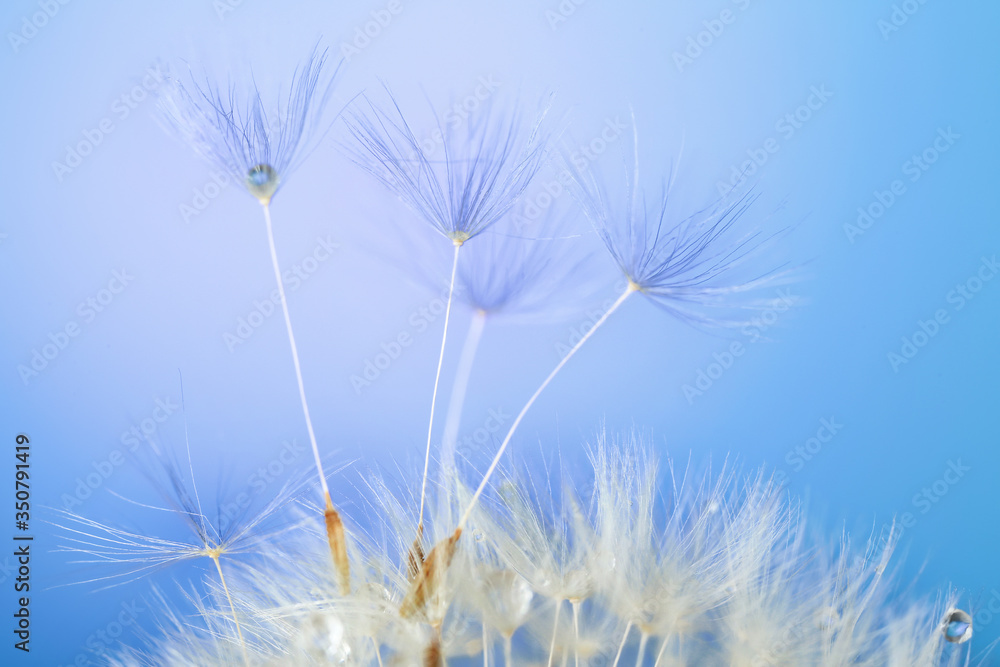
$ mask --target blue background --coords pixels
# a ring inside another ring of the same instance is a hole
[[[797,226],[767,257],[803,266],[790,292],[801,300],[756,342],[737,332],[747,350],[700,397],[683,394],[732,340],[687,327],[637,298],[627,303],[542,396],[513,441],[515,459],[561,456],[584,469],[582,447],[604,423],[613,432],[639,427],[663,453],[701,463],[726,458],[786,475],[791,493],[807,499],[811,526],[832,542],[845,527],[858,539],[909,511],[899,582],[908,596],[929,597],[951,585],[963,591],[962,605],[975,614],[1000,597],[997,393],[1000,280],[988,281],[960,311],[947,295],[1000,251],[996,225],[998,5],[984,2],[899,2],[915,12],[891,32],[893,2],[563,2],[565,17],[556,2],[400,2],[401,11],[344,65],[334,105],[385,81],[409,108],[425,109],[424,94],[441,110],[473,93],[481,76],[498,80],[497,98],[531,105],[548,90],[555,92],[554,115],[566,115],[566,145],[588,145],[610,119],[636,117],[645,183],[654,190],[680,152],[677,210],[693,210],[716,197],[718,184],[773,139],[766,163],[749,171],[760,195],[746,222]],[[148,68],[186,62],[244,86],[252,72],[265,93],[274,92],[319,37],[335,57],[386,3],[244,2],[179,1],[170,3],[74,2],[58,6],[35,32],[23,27],[45,2],[4,2],[2,73],[0,279],[4,287],[0,353],[0,437],[9,441],[7,474],[13,477],[13,439],[20,431],[32,437],[32,503],[56,508],[124,445],[121,434],[153,416],[157,398],[179,404],[178,368],[183,371],[187,418],[201,489],[225,503],[242,489],[256,469],[278,460],[285,441],[307,444],[280,314],[271,318],[231,352],[222,337],[274,288],[259,205],[239,187],[228,186],[186,221],[180,209],[211,189],[211,169],[157,126],[153,97],[141,86]],[[341,245],[289,298],[319,442],[336,469],[333,491],[350,516],[359,475],[376,466],[417,485],[441,324],[416,333],[408,319],[437,295],[419,269],[431,256],[404,262],[406,238],[427,228],[335,149],[347,135],[339,122],[276,197],[273,210],[279,256],[286,267],[312,253],[320,236]],[[99,630],[112,631],[122,603],[143,600],[149,580],[94,593],[95,585],[62,586],[96,575],[55,552],[57,532],[34,515],[31,657],[14,652],[6,629],[0,655],[11,664],[87,664]],[[557,345],[588,320],[587,311],[616,293],[614,267],[601,256],[584,279],[597,286],[583,304],[535,322],[488,322],[466,407],[465,433],[485,423],[491,407],[514,414],[558,359]],[[158,519],[106,492],[155,501],[132,466],[112,464],[113,473],[76,509],[94,518],[159,531]],[[415,340],[371,386],[356,393],[349,379],[402,331]],[[38,375],[23,380],[18,369],[71,321],[81,330]],[[942,308],[950,319],[912,359],[894,369],[888,357]],[[853,243],[844,229],[898,179],[906,189]],[[77,308],[123,269],[135,279],[91,322]],[[80,165],[59,177],[53,165],[103,122],[110,129]],[[916,181],[904,165],[950,129],[958,137]],[[802,466],[791,462],[826,418],[844,427]],[[969,469],[929,506],[917,497],[945,474],[951,461]],[[458,308],[443,377],[446,395],[469,313]],[[984,611],[977,618],[976,649],[1000,637],[1000,621]],[[183,443],[183,420],[177,412],[158,425],[156,436],[172,446]],[[14,609],[10,559],[1,559],[0,610]],[[601,170],[616,175],[628,134],[597,159]],[[181,568],[155,577],[168,591],[198,572]],[[814,86],[832,93],[816,110],[801,111]],[[313,465],[304,452],[278,478]],[[798,110],[804,120],[793,133],[780,121]],[[137,623],[152,629],[157,615],[146,605]],[[573,214],[572,198],[562,194],[555,208]],[[548,170],[528,195],[534,198],[555,173]]]

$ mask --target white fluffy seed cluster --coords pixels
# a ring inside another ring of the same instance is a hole
[[[902,667],[963,664],[967,647],[955,646],[955,600],[943,599],[902,609],[889,602],[888,562],[895,541],[892,534],[875,535],[859,550],[844,539],[834,548],[808,540],[800,512],[773,482],[761,474],[743,476],[731,468],[700,474],[668,466],[668,476],[658,474],[655,456],[635,436],[612,440],[601,436],[590,449],[594,475],[582,485],[564,475],[561,482],[510,473],[497,482],[494,493],[484,498],[446,564],[441,551],[470,492],[455,479],[442,480],[429,507],[436,508],[427,527],[425,565],[438,558],[438,566],[418,604],[413,604],[414,573],[408,562],[417,530],[416,507],[399,500],[379,478],[368,481],[370,528],[350,527],[351,592],[342,594],[315,511],[303,512],[305,519],[261,544],[256,552],[229,561],[228,596],[216,579],[208,578],[187,594],[195,614],[175,612],[161,620],[162,632],[144,649],[126,650],[111,663],[118,666],[303,665],[457,666],[462,665],[632,666],[727,665],[738,667],[864,665]],[[244,647],[237,634],[231,609],[240,620]]]

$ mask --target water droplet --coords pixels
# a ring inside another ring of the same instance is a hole
[[[306,638],[307,648],[312,655],[329,663],[341,665],[347,663],[351,654],[351,650],[345,639],[345,629],[342,622],[335,615],[314,613],[309,619],[307,625]]]
[[[474,537],[476,542],[481,542],[485,539],[485,535],[483,531],[477,529],[474,533]]]
[[[490,574],[486,579],[486,588],[487,600],[495,615],[494,622],[503,627],[497,627],[504,632],[513,632],[523,623],[530,609],[532,600],[534,595],[527,581],[517,573],[509,570],[502,570]]]
[[[961,610],[955,609],[946,616],[944,623],[943,631],[946,641],[953,643],[963,643],[969,640],[972,635],[972,619],[969,614]]]
[[[270,166],[266,164],[259,164],[248,171],[245,181],[246,185],[250,192],[264,204],[268,203],[278,187],[280,179],[277,172]]]

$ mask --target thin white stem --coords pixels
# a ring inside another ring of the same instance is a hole
[[[371,639],[375,652],[375,653],[379,667],[384,667],[382,659],[380,652],[379,644],[374,636],[369,639]]]
[[[614,661],[611,667],[617,667],[623,651],[625,645],[631,629],[633,625],[632,621],[629,621],[627,624],[621,641]]]
[[[557,602],[554,618],[553,631],[550,646],[550,650],[547,663],[547,667],[552,667],[554,657],[559,618],[562,604],[561,600]]]
[[[504,636],[505,640],[504,647],[505,667],[513,667],[512,652],[512,634],[507,632]]]
[[[284,289],[274,241],[269,204],[264,204],[263,207],[273,268],[279,293],[295,369],[301,403],[309,437],[324,497],[329,499],[329,491],[319,452],[315,435],[308,408],[299,359]]]
[[[430,415],[425,456],[418,523],[418,535],[422,533],[428,471],[436,402],[447,337],[451,306],[452,304],[460,249],[462,244],[455,241],[454,248],[454,256],[449,287],[449,291],[445,314],[444,327],[439,357],[432,396]]]
[[[641,667],[644,659],[646,648],[647,643],[649,638],[649,634],[643,631],[641,633],[639,649],[636,660],[635,667]]]
[[[654,664],[654,667],[659,667],[662,658],[669,643],[669,635],[662,638],[661,646]]]
[[[566,355],[538,388],[518,414],[473,496],[458,525],[458,529],[464,528],[477,502],[499,462],[519,424],[535,401],[563,367],[583,345],[625,301],[631,294],[640,288],[631,281],[625,291]]]
[[[487,638],[487,634],[488,630],[485,621],[482,625],[482,639],[484,667],[489,667],[489,646]]]
[[[571,605],[573,614],[574,636],[574,651],[575,667],[579,667],[580,663],[579,656],[579,612],[580,602],[575,600],[570,603]]]
[[[216,567],[222,583],[226,597],[229,603],[236,628],[245,664],[249,667],[250,663],[245,643],[240,626],[233,601],[232,599],[217,555],[210,556]]]
[[[486,311],[479,310],[473,315],[462,350],[455,376],[444,428],[442,452],[442,469],[444,480],[450,479],[455,469],[455,453],[463,409],[473,365],[486,321]]]

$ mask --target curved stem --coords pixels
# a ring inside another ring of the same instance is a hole
[[[625,630],[614,661],[611,667],[617,667],[623,651],[626,641],[628,637],[633,624],[632,621],[629,621],[626,626]]]
[[[659,667],[662,658],[669,643],[669,635],[664,637],[663,637],[661,646],[654,664],[654,667]]]
[[[562,600],[556,602],[556,608],[554,618],[553,632],[550,644],[550,649],[547,663],[547,667],[552,667],[554,656],[557,635],[559,618],[562,604]]]
[[[574,660],[575,667],[579,667],[580,663],[579,650],[579,611],[580,601],[571,601],[571,605],[573,614],[574,636]]]
[[[264,214],[271,258],[290,345],[302,408],[325,502],[325,523],[332,558],[341,580],[342,592],[346,595],[349,590],[349,566],[342,522],[332,503],[307,403],[300,363],[291,322],[274,241],[269,203],[263,203]]]
[[[647,643],[649,638],[649,634],[642,630],[640,639],[640,643],[635,665],[637,667],[641,667],[644,659],[646,648]]]
[[[486,311],[478,310],[473,316],[462,350],[458,367],[455,376],[444,428],[442,454],[442,476],[447,480],[455,468],[455,454],[460,424],[471,372],[486,321]]]
[[[329,492],[308,408],[299,359],[285,293],[275,247],[269,204],[264,204],[263,207],[272,263],[279,293],[296,375],[301,403],[309,437],[323,493],[325,497],[329,500]]]
[[[245,664],[249,667],[250,663],[245,643],[240,626],[233,601],[230,594],[221,566],[218,555],[209,555],[216,567],[222,583],[225,594],[229,603],[236,628]]]
[[[459,530],[464,528],[477,502],[490,478],[495,470],[513,435],[525,415],[538,397],[563,367],[595,332],[601,327],[611,314],[617,310],[631,294],[639,289],[635,284],[630,282],[625,291],[583,337],[574,346],[560,362],[538,388],[518,414],[472,498],[458,525]]]
[[[454,256],[449,287],[449,291],[445,314],[444,328],[433,390],[425,456],[418,523],[418,535],[422,533],[429,460],[436,402],[447,337],[451,306],[452,305],[459,253],[462,243],[455,241],[454,246]]]

